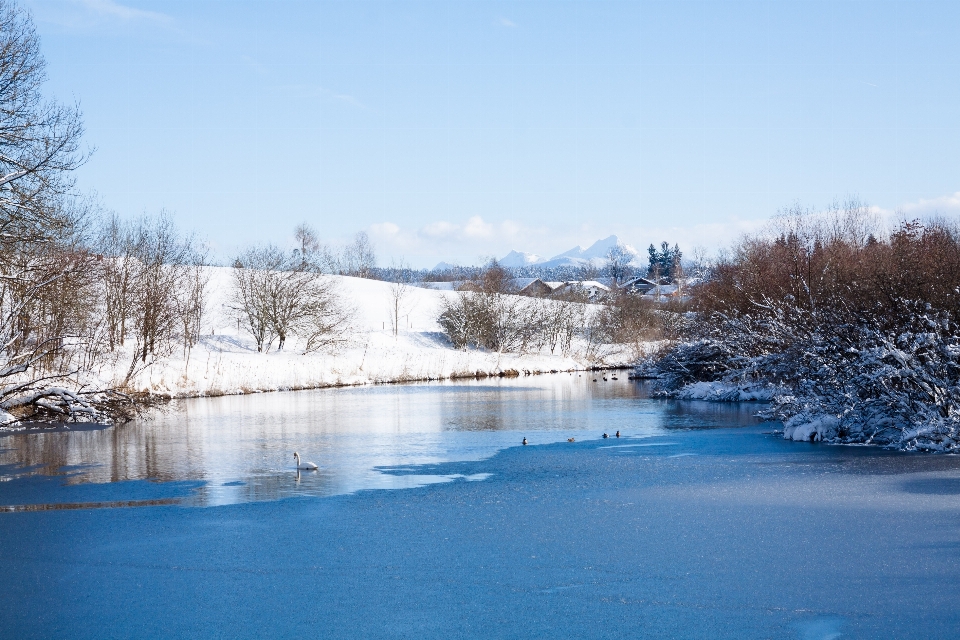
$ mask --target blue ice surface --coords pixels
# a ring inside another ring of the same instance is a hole
[[[367,638],[955,638],[960,632],[960,458],[786,442],[756,426],[702,431],[681,430],[650,439],[651,447],[607,448],[602,439],[508,448],[485,460],[396,467],[395,472],[458,476],[451,482],[401,490],[373,490],[329,497],[302,497],[201,508],[169,506],[0,513],[0,636],[14,638],[280,638],[284,637]],[[158,483],[130,494],[157,498],[169,483]],[[183,484],[171,487],[171,495],[181,495]]]

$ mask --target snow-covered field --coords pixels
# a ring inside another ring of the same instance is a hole
[[[355,310],[348,343],[338,350],[304,354],[296,340],[289,340],[283,351],[276,351],[276,341],[270,353],[258,353],[253,339],[239,328],[235,313],[230,309],[231,267],[210,267],[209,294],[201,341],[185,359],[182,349],[138,372],[130,386],[136,390],[185,397],[431,379],[476,375],[495,375],[513,370],[521,374],[587,368],[592,365],[621,366],[629,365],[630,354],[610,349],[602,362],[550,354],[513,354],[453,349],[442,333],[437,321],[444,299],[457,295],[451,291],[410,287],[403,299],[399,333],[394,337],[391,325],[391,283],[343,276],[331,276],[343,300]],[[98,372],[100,380],[115,385],[123,379],[130,356],[124,354],[113,365],[106,365]]]

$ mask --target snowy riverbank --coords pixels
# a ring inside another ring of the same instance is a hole
[[[133,390],[179,397],[203,396],[462,377],[505,375],[588,369],[593,366],[629,366],[631,359],[630,352],[612,347],[589,359],[583,355],[584,349],[574,347],[567,356],[548,353],[510,354],[452,348],[436,323],[444,301],[456,293],[416,287],[408,288],[401,307],[400,328],[395,336],[391,326],[391,283],[343,276],[330,276],[340,295],[354,310],[347,343],[334,351],[304,354],[296,340],[290,340],[283,351],[257,352],[253,339],[240,330],[230,302],[231,268],[213,267],[210,272],[208,311],[202,325],[202,338],[187,357],[182,351],[168,355],[137,373],[128,386]],[[131,356],[122,350],[96,373],[102,382],[114,387],[124,380]]]

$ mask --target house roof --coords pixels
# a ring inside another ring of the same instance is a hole
[[[585,288],[593,288],[600,289],[605,291],[609,291],[610,287],[600,282],[593,280],[587,280],[585,281],[575,282],[569,283]]]
[[[624,282],[620,287],[649,286],[656,286],[656,283],[643,277],[635,277]]]
[[[540,281],[540,278],[513,278],[511,281],[512,286],[521,291],[535,282]]]

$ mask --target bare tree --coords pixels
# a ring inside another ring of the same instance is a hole
[[[413,288],[406,279],[410,269],[401,262],[393,266],[392,270],[394,277],[389,289],[389,309],[391,324],[394,336],[398,335],[402,316],[412,310],[411,301]]]
[[[254,339],[260,352],[269,351],[274,339],[278,340],[278,349],[283,349],[289,337],[295,335],[304,339],[306,353],[341,341],[351,315],[348,309],[340,304],[333,283],[324,278],[316,266],[301,259],[302,255],[299,251],[288,253],[272,245],[248,249],[234,261],[234,308],[247,331]]]
[[[609,249],[606,256],[607,263],[606,268],[608,275],[612,280],[615,287],[617,287],[631,276],[633,272],[631,265],[634,256],[622,245],[618,243]]]
[[[249,249],[239,256],[233,263],[233,278],[234,282],[233,301],[233,308],[237,313],[239,322],[255,341],[258,353],[268,349],[274,338],[267,303],[269,285],[267,281],[272,267],[261,250]]]
[[[366,233],[361,231],[357,233],[352,243],[338,252],[326,248],[322,248],[323,257],[322,261],[328,272],[335,274],[367,278],[371,276],[376,266],[376,257],[374,247]]]
[[[315,230],[304,221],[295,228],[294,235],[297,245],[297,250],[301,259],[306,262],[315,262],[323,248],[320,243]]]
[[[303,312],[295,330],[303,338],[303,354],[339,346],[347,342],[352,321],[355,313],[354,309],[343,301],[334,283],[326,276],[319,276],[314,282],[308,293],[303,306]]]
[[[189,364],[190,354],[200,338],[202,321],[206,310],[207,290],[210,278],[207,268],[207,259],[206,250],[202,248],[196,248],[189,257],[186,264],[177,266],[181,271],[181,278],[180,289],[175,299],[176,312],[181,321],[182,338],[185,362]]]
[[[701,245],[693,247],[692,254],[692,259],[690,263],[690,276],[698,282],[703,280],[708,276],[711,264],[711,260],[708,255],[707,249]]]
[[[366,232],[361,231],[356,234],[353,244],[347,247],[346,254],[349,258],[350,266],[350,275],[366,278],[370,277],[372,269],[376,267],[376,260],[375,249]]]
[[[92,415],[96,411],[74,391],[59,387],[83,367],[88,335],[98,320],[84,307],[90,290],[89,267],[93,258],[80,243],[78,217],[69,193],[73,185],[71,174],[87,157],[78,150],[83,129],[79,111],[45,99],[41,92],[45,66],[35,29],[27,12],[11,2],[0,0],[0,423],[42,412],[66,416]]]
[[[207,280],[205,252],[193,236],[183,235],[176,227],[170,216],[162,212],[156,217],[145,216],[135,221],[122,221],[114,214],[107,216],[98,235],[98,272],[109,350],[131,346],[131,358],[124,381],[127,385],[138,372],[158,359],[171,355],[177,344],[182,345],[184,357],[188,361],[192,348],[198,339],[204,309]]]
[[[483,269],[478,279],[478,283],[482,291],[488,294],[502,294],[515,292],[515,288],[513,285],[513,275],[509,270],[501,266],[496,259],[491,259]]]
[[[0,0],[0,266],[25,243],[49,243],[57,232],[68,229],[72,222],[63,216],[58,202],[73,186],[71,171],[82,164],[86,156],[78,151],[83,129],[79,111],[44,99],[40,88],[45,80],[45,62],[40,52],[38,37],[28,12],[11,2]]]

